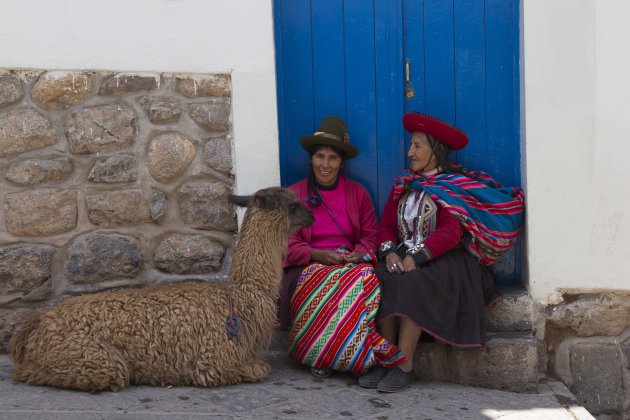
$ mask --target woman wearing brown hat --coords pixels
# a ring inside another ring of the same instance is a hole
[[[375,319],[380,295],[378,281],[373,272],[377,239],[377,220],[370,196],[362,185],[339,174],[344,162],[357,156],[359,152],[349,141],[346,125],[339,117],[326,116],[314,134],[302,137],[301,145],[309,153],[311,172],[309,177],[289,187],[313,212],[315,220],[312,226],[298,230],[289,240],[283,281],[279,301],[279,317],[281,330],[290,325],[289,353],[292,358],[310,367],[314,376],[328,377],[332,370],[362,374],[375,363],[390,367],[396,363],[400,354],[395,346],[390,345],[376,332]]]
[[[412,362],[417,343],[422,333],[430,335],[438,342],[462,348],[483,348],[485,336],[485,309],[499,298],[492,273],[485,267],[512,245],[523,224],[524,199],[519,188],[504,188],[485,173],[469,171],[446,160],[450,150],[461,150],[469,143],[466,134],[443,121],[418,113],[408,113],[403,118],[403,125],[411,135],[411,144],[408,153],[412,167],[397,178],[384,209],[379,228],[379,264],[376,273],[381,283],[382,298],[378,315],[378,327],[383,337],[398,346],[406,358],[394,368],[376,366],[358,380],[361,386],[385,392],[396,392],[410,384],[414,377]]]

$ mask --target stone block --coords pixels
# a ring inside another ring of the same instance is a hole
[[[146,163],[150,174],[153,178],[162,183],[168,183],[172,182],[185,171],[192,161],[195,155],[196,151],[194,144],[187,138],[177,133],[165,133],[155,137],[150,141],[148,150]]]
[[[155,124],[163,124],[175,122],[180,118],[182,111],[181,104],[175,99],[168,97],[156,97],[141,96],[137,100],[147,114],[151,122]]]
[[[213,98],[203,103],[189,104],[188,109],[189,115],[193,121],[203,128],[210,131],[227,131],[230,127],[230,111],[231,113],[230,100],[227,98]]]
[[[175,76],[175,88],[177,92],[189,98],[205,97],[209,96],[222,97],[227,97],[231,95],[231,86],[230,88],[231,76],[228,74],[213,74],[215,75],[193,76]]]
[[[485,349],[457,349],[453,347],[434,343],[420,343],[414,356],[414,371],[419,379],[429,381],[441,381],[481,387],[522,392],[532,391],[536,390],[538,370],[537,341],[530,333],[498,333],[489,334]]]
[[[5,217],[7,229],[11,234],[18,236],[38,236],[51,235],[71,231],[77,224],[77,209],[76,192],[58,189],[43,189],[38,190],[7,194],[5,196]]]
[[[143,260],[137,239],[121,235],[107,235],[91,233],[76,238],[69,247],[65,269],[66,276],[73,282],[81,284],[90,283],[96,283],[108,280],[123,278],[132,278],[138,276],[143,266]]]
[[[122,103],[82,109],[72,114],[67,125],[66,134],[71,152],[77,154],[86,154],[102,152],[119,149],[129,146],[134,142],[136,133],[136,117],[132,108]]]
[[[227,136],[222,136],[220,137],[211,138],[207,140],[204,151],[204,163],[215,170],[222,173],[227,174],[233,173],[232,160],[232,156],[231,137]]]
[[[154,75],[146,75],[131,73],[119,73],[106,78],[102,83],[99,92],[100,95],[112,95],[119,96],[127,94],[131,94],[144,91],[149,91],[154,90],[160,87],[160,76],[156,74]]]
[[[219,270],[225,253],[224,247],[212,239],[202,235],[184,235],[176,234],[168,237],[161,241],[155,250],[154,261],[156,267],[161,270],[173,274],[205,274],[215,272]]]
[[[191,227],[200,229],[226,231],[235,231],[237,226],[234,206],[228,201],[228,196],[231,191],[229,186],[221,182],[208,182],[195,180],[183,184],[177,192],[180,212],[181,217],[185,224]]]
[[[615,336],[619,334],[630,326],[630,293],[616,293],[612,292],[608,294],[591,294],[563,295],[564,302],[553,307],[548,319],[551,324],[558,328],[566,328],[575,331],[575,335],[580,337],[599,336]]]
[[[624,405],[623,380],[619,346],[613,343],[601,343],[597,342],[589,343],[582,342],[573,345],[570,352],[571,373],[574,393],[587,410],[597,413],[614,411],[618,412],[622,410]]]
[[[8,168],[6,175],[7,179],[16,184],[23,185],[35,185],[63,181],[73,170],[73,164],[71,160],[67,158],[57,158],[53,159],[29,159],[11,164]]]
[[[24,245],[4,247],[0,247],[0,294],[20,293],[25,294],[29,294],[38,288],[50,278],[53,258],[55,254],[56,248],[48,245],[30,245]]]
[[[136,157],[129,155],[115,155],[111,156],[107,156],[99,157],[90,171],[87,179],[93,182],[104,183],[134,182],[137,178],[137,166]]]
[[[113,227],[125,225],[144,223],[148,221],[148,206],[144,199],[143,191],[139,189],[129,189],[131,190],[112,191],[97,193],[89,195],[86,198],[88,217],[91,222],[102,227]]]
[[[13,104],[21,100],[23,96],[20,78],[14,74],[12,74],[7,72],[0,74],[0,107],[2,107]]]
[[[502,291],[503,298],[487,311],[488,330],[498,332],[523,332],[532,330],[535,304],[525,289],[507,289]]]
[[[151,191],[151,196],[149,202],[149,216],[152,221],[158,224],[162,224],[167,212],[168,205],[168,200],[166,194],[163,192],[155,189]]]
[[[30,150],[41,148],[57,143],[58,139],[55,131],[50,121],[31,108],[27,107],[21,107],[0,116],[0,158],[11,157]]]
[[[31,95],[34,101],[43,107],[50,110],[60,110],[75,106],[83,102],[90,96],[93,89],[93,74],[84,72],[72,71],[50,71],[42,74],[35,83],[31,91]]]

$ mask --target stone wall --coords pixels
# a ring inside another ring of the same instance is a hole
[[[0,270],[0,352],[5,352],[11,334],[35,308],[48,305],[66,296],[112,288],[183,279],[225,280],[236,226],[235,210],[227,199],[233,183],[231,137],[231,80],[229,74],[198,75],[145,73],[116,73],[97,71],[70,71],[0,70]]]
[[[561,304],[547,307],[544,343],[549,354],[547,373],[562,380],[587,410],[601,419],[630,419],[630,291],[599,293],[565,293]]]

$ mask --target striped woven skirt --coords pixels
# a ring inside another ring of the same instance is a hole
[[[376,330],[375,320],[380,299],[380,286],[371,264],[353,264],[329,266],[315,263],[306,267],[301,274],[294,294],[291,299],[291,314],[292,322],[289,339],[289,353],[292,358],[305,365],[315,368],[330,368],[337,371],[361,374],[374,364],[391,367],[404,362],[405,358],[396,346],[391,344],[378,334]]]

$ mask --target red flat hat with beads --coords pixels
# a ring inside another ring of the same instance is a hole
[[[468,137],[464,132],[453,126],[439,119],[423,114],[415,112],[409,112],[403,116],[403,124],[405,129],[410,133],[417,132],[422,132],[430,135],[449,146],[451,150],[462,150],[468,143]]]

